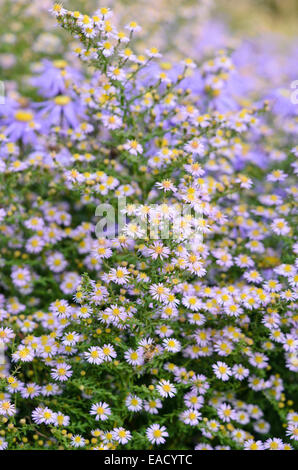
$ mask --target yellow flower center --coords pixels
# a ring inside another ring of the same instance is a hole
[[[55,104],[59,105],[60,106],[64,106],[68,104],[71,100],[69,96],[63,95],[59,95],[61,96],[57,96],[54,100]]]
[[[17,121],[24,122],[28,122],[32,120],[33,118],[33,114],[31,112],[27,111],[17,111],[14,116]]]
[[[54,62],[53,60],[53,65],[57,68],[61,69],[66,67],[67,66],[67,62],[64,60],[55,60]]]

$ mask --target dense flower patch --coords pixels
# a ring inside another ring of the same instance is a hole
[[[298,415],[293,409],[297,368],[297,250],[297,148],[294,140],[297,129],[297,111],[290,98],[273,92],[261,82],[257,87],[253,73],[244,73],[239,63],[242,49],[252,61],[255,53],[249,47],[233,51],[219,49],[215,54],[167,62],[155,46],[135,51],[135,38],[142,27],[132,20],[122,30],[114,27],[112,10],[103,7],[90,16],[55,4],[51,11],[60,25],[76,40],[73,61],[44,59],[27,81],[33,90],[30,97],[11,91],[0,109],[1,266],[0,337],[6,348],[0,383],[1,448],[151,449],[157,447],[168,449],[291,449],[296,447]],[[107,231],[100,232],[103,210],[115,216]]]

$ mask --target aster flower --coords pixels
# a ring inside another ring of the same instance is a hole
[[[8,416],[8,417],[12,416],[16,413],[16,409],[14,404],[13,404],[8,400],[5,399],[0,401],[0,415],[5,416],[5,417]]]
[[[263,450],[264,448],[262,441],[258,440],[256,441],[253,439],[249,439],[244,442],[244,450]]]
[[[162,408],[162,403],[160,399],[151,399],[153,400],[144,401],[144,410],[150,413],[151,414],[158,414],[159,411],[158,410]]]
[[[222,380],[225,381],[229,380],[229,379],[232,374],[232,372],[230,368],[226,363],[219,361],[217,363],[212,366],[214,372],[217,377]]]
[[[47,424],[52,424],[54,420],[54,414],[52,410],[47,407],[37,407],[32,413],[32,418],[35,423],[40,424],[44,423]]]
[[[197,409],[190,409],[186,410],[181,414],[180,419],[186,424],[188,424],[192,426],[196,426],[201,418],[201,413],[196,410]]]
[[[15,336],[15,334],[11,328],[5,327],[0,327],[0,344],[1,342],[5,344],[6,344],[10,342]]]
[[[130,395],[126,398],[125,403],[129,411],[133,411],[136,412],[141,410],[142,408],[142,400],[138,397],[135,395]]]
[[[70,378],[72,374],[73,373],[70,366],[68,364],[64,363],[60,363],[51,370],[51,377],[56,380],[59,381],[63,382],[68,380],[69,376]]]
[[[135,155],[136,156],[143,153],[143,147],[135,140],[128,140],[126,144],[124,144],[123,148],[128,151],[131,155]]]
[[[0,450],[5,450],[7,448],[8,444],[6,440],[1,437],[0,440]]]
[[[131,434],[129,431],[124,429],[123,427],[121,427],[113,429],[112,434],[114,440],[122,444],[126,444],[131,438]]]
[[[198,45],[188,22],[187,52],[192,58],[159,62],[160,51],[146,44],[146,33],[135,51],[132,40],[139,27],[135,20],[127,24],[125,33],[117,30],[110,8],[99,8],[93,15],[68,10],[58,3],[51,10],[57,21],[75,40],[74,51],[63,55],[58,28],[38,33],[27,58],[30,70],[20,90],[15,79],[19,57],[18,46],[12,59],[2,54],[0,61],[8,78],[5,101],[0,108],[0,231],[1,245],[0,344],[1,405],[4,428],[12,415],[17,437],[20,425],[25,447],[69,447],[108,450],[159,445],[169,449],[177,442],[187,447],[191,441],[197,450],[257,449],[292,450],[298,421],[291,402],[293,372],[298,372],[296,331],[298,247],[294,225],[297,163],[292,161],[298,152],[294,142],[297,129],[296,113],[284,84],[291,82],[295,56],[290,47],[277,50],[274,38],[242,42],[230,55],[231,35],[217,25],[202,26]],[[114,210],[116,226],[99,235],[94,217],[101,203]],[[3,36],[7,48],[19,45],[19,33],[26,50],[26,31],[18,26],[21,11],[15,5],[13,34]],[[278,437],[274,437],[274,408],[279,408],[286,424]],[[41,431],[42,440],[27,432],[24,410],[29,408],[36,435]],[[18,438],[8,439],[5,427],[0,447],[19,448]],[[173,19],[176,38],[183,47],[175,17],[181,13],[178,3]],[[36,10],[25,11],[35,33]],[[161,43],[155,33],[158,47],[170,49],[167,35]],[[223,432],[228,441],[211,444]],[[164,9],[159,4],[154,18],[157,22]],[[59,60],[43,59],[59,51]],[[169,418],[173,413],[179,418],[179,427]],[[124,196],[127,202],[124,210],[118,206]],[[195,372],[203,363],[205,376]],[[138,412],[133,420],[124,418]],[[102,430],[91,424],[101,422]],[[114,428],[108,428],[111,416]]]
[[[168,381],[163,379],[163,380],[160,381],[156,388],[157,388],[157,390],[162,397],[171,397],[175,395],[176,394],[176,390],[175,386]]]
[[[82,109],[80,103],[74,101],[70,96],[61,94],[56,96],[52,99],[38,104],[39,109],[38,114],[39,119],[46,120],[47,126],[55,125],[58,123],[61,127],[66,128],[70,127],[77,128],[79,124],[78,115],[78,109]]]
[[[146,431],[146,435],[149,440],[151,443],[159,445],[164,443],[169,434],[168,433],[165,426],[161,426],[158,424],[152,424]]]
[[[71,437],[71,445],[76,448],[85,447],[86,441],[81,435],[75,435]]]
[[[90,414],[95,416],[95,420],[97,421],[99,420],[104,421],[108,419],[108,418],[111,414],[111,410],[108,404],[104,402],[100,402],[92,405],[90,412]]]

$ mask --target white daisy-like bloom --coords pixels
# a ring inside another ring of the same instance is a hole
[[[255,270],[250,270],[252,271],[246,271],[243,276],[248,282],[257,283],[257,284],[263,281],[262,277],[259,272]]]
[[[144,401],[144,409],[151,414],[158,414],[158,411],[161,407],[162,409],[162,404],[161,400],[157,398],[158,399],[153,399],[146,401]]]
[[[28,383],[22,388],[21,393],[22,397],[25,398],[33,398],[41,394],[41,387],[38,385],[34,383]]]
[[[240,187],[246,189],[250,189],[253,184],[253,181],[245,175],[239,175],[239,176],[236,180],[236,182],[240,184]]]
[[[66,427],[67,426],[70,424],[70,417],[61,413],[62,412],[55,412],[53,415],[53,425],[56,426]]]
[[[54,420],[54,413],[50,408],[40,406],[42,407],[37,407],[32,413],[32,418],[35,423],[40,424],[44,423],[47,424],[52,424]]]
[[[120,428],[114,428],[112,432],[112,436],[114,440],[122,444],[126,444],[131,438],[132,437],[130,431],[126,430],[122,427],[118,427]]]
[[[277,169],[278,170],[273,170],[272,172],[267,175],[266,179],[271,182],[283,181],[289,176],[281,170]]]
[[[188,68],[193,69],[197,67],[192,58],[186,57],[188,58],[183,59],[181,62],[181,64]]]
[[[174,331],[167,325],[160,325],[156,330],[156,334],[162,338],[171,336],[172,335]]]
[[[298,424],[290,423],[287,428],[286,433],[290,438],[296,441],[298,441]]]
[[[200,443],[195,446],[194,450],[213,450],[213,448],[210,444],[206,443]]]
[[[113,16],[113,12],[110,8],[106,7],[102,7],[97,10],[96,11],[94,15],[96,16],[100,16],[104,17],[101,19],[105,19],[105,20],[112,17]]]
[[[117,354],[113,346],[109,344],[104,344],[101,348],[101,353],[104,360],[104,361],[109,362],[110,362],[117,357]]]
[[[140,144],[135,140],[128,140],[123,146],[123,148],[129,152],[132,155],[136,156],[143,153],[143,148],[141,144]]]
[[[245,379],[249,374],[249,370],[242,365],[240,364],[235,364],[232,369],[232,373],[233,375],[236,379],[241,381]]]
[[[0,208],[0,222],[2,222],[5,217],[7,213],[4,208]],[[1,166],[0,168],[0,173],[1,171]]]
[[[86,443],[86,440],[80,435],[75,435],[71,437],[71,444],[72,446],[77,448],[82,447],[84,447]]]
[[[15,353],[12,354],[12,357],[13,361],[30,362],[34,359],[34,350],[29,347],[24,345],[20,345],[17,349]]]
[[[297,271],[295,267],[295,266],[288,264],[282,264],[273,269],[279,275],[287,277],[292,277]]]
[[[184,296],[182,300],[183,305],[192,310],[193,311],[197,311],[202,308],[202,301],[197,297],[193,295],[194,296]]]
[[[281,218],[276,218],[278,219],[274,219],[271,225],[271,228],[275,234],[284,236],[289,234],[290,230],[291,230],[286,220]]]
[[[90,315],[92,311],[91,307],[87,305],[84,305],[80,306],[76,313],[79,318],[86,318],[90,317]],[[77,340],[79,341],[80,337],[76,340],[76,336],[73,343],[74,344],[76,344]]]
[[[15,334],[11,328],[7,327],[1,327],[0,330],[0,344],[1,346],[1,342],[5,344],[10,342],[15,336]]]
[[[106,287],[100,285],[96,285],[91,295],[91,299],[92,303],[96,304],[96,305],[100,303],[106,298],[108,297],[108,292]]]
[[[173,352],[177,352],[181,350],[181,345],[179,341],[174,338],[163,339],[163,345],[166,351]]]
[[[284,445],[283,441],[279,438],[268,438],[264,443],[264,449],[267,450],[283,450],[284,446]]]
[[[67,10],[63,8],[62,4],[58,3],[55,3],[51,9],[48,11],[51,13],[55,16],[57,17],[60,16],[64,16],[67,12]]]
[[[255,353],[250,355],[249,360],[250,364],[259,369],[265,369],[268,365],[269,358],[264,354],[262,353],[257,352]]]
[[[29,281],[30,283],[31,275],[29,269],[25,268],[20,268],[14,267],[11,275],[13,282],[17,287],[24,287]]]
[[[218,431],[220,427],[220,424],[217,420],[213,419],[212,419],[207,421],[207,428],[212,432],[216,432]]]
[[[298,348],[298,338],[295,337],[294,334],[286,334],[283,339],[282,341],[283,345],[283,347],[285,350],[286,351],[293,352],[293,353],[297,352]]]
[[[40,217],[31,217],[31,218],[25,221],[24,224],[27,228],[34,230],[39,230],[43,228],[44,224],[44,220]]]
[[[106,127],[111,130],[114,130],[120,128],[122,125],[122,120],[119,116],[115,115],[107,115],[103,115],[102,118],[101,118],[104,125]],[[114,72],[112,78],[119,80],[123,79],[125,77],[118,77],[118,73],[116,76]]]
[[[162,379],[158,384],[156,388],[157,388],[157,390],[162,397],[173,397],[176,393],[176,387],[167,380]]]
[[[241,254],[243,255],[237,255],[239,256],[235,257],[235,261],[236,265],[242,268],[249,267],[250,267],[254,266],[254,262],[250,257],[245,254]]]
[[[62,340],[62,343],[67,346],[71,345],[75,345],[80,339],[80,335],[77,333],[72,331],[65,334]]]
[[[137,32],[141,31],[142,28],[134,21],[132,21],[126,25],[125,28],[127,29],[131,32]]]
[[[131,223],[126,224],[122,231],[124,233],[121,233],[131,239],[142,238],[145,236],[145,230],[138,224],[134,222],[129,222]]]
[[[0,439],[0,450],[5,450],[8,446],[7,440],[6,442],[1,436]]]
[[[146,435],[149,441],[153,444],[158,444],[156,445],[163,444],[166,440],[166,439],[169,435],[167,431],[165,426],[161,426],[158,424],[152,424],[152,425],[148,427],[146,431]]]
[[[129,39],[123,31],[118,31],[113,34],[112,37],[118,41],[123,44],[125,44],[129,42]]]
[[[100,402],[92,405],[90,412],[90,414],[95,416],[95,420],[97,421],[99,420],[104,421],[108,419],[111,414],[111,410],[109,406],[106,402]]]
[[[236,421],[241,424],[244,425],[248,424],[250,420],[249,414],[242,410],[238,411],[237,411],[235,415],[235,421]]]
[[[127,283],[130,275],[128,270],[124,267],[117,266],[119,267],[115,268],[112,268],[110,272],[109,273],[109,278],[110,278],[112,282],[114,282],[119,285],[123,285]]]
[[[294,275],[288,279],[289,283],[292,287],[293,288],[297,288],[298,286],[298,274],[296,274]]]
[[[138,366],[143,364],[144,362],[143,352],[144,352],[143,348],[139,348],[136,350],[129,348],[124,354],[125,360],[130,364],[134,366]]]
[[[9,400],[5,399],[0,401],[0,415],[7,417],[13,416],[16,412],[16,410],[15,405],[10,402]]]
[[[164,192],[171,191],[175,192],[176,190],[175,186],[174,185],[171,180],[167,179],[166,179],[159,182],[157,182],[156,185],[158,188],[163,190]]]
[[[148,56],[151,57],[158,58],[162,57],[162,53],[161,55],[159,51],[156,47],[151,47],[150,49],[146,49],[145,51]]]
[[[125,321],[128,315],[124,307],[116,305],[112,305],[103,311],[103,319],[108,323],[112,323],[116,325],[120,323]]]
[[[258,419],[262,417],[263,416],[263,412],[262,411],[258,406],[254,404],[255,405],[249,405],[248,407],[248,411],[251,416],[255,419]]]
[[[114,51],[114,47],[111,41],[107,40],[100,43],[98,43],[98,47],[99,46],[102,53],[105,57],[109,57],[113,55]]]
[[[256,441],[253,439],[249,439],[245,441],[243,445],[244,450],[264,450],[264,446],[262,442],[263,441],[258,440]]]
[[[155,241],[155,242],[148,247],[148,249],[146,249],[145,254],[149,256],[154,260],[158,258],[161,259],[168,258],[170,253],[170,249],[169,248],[165,246],[160,242]]]
[[[130,395],[126,398],[125,403],[126,405],[129,410],[132,411],[136,412],[141,410],[142,409],[143,403],[142,399],[141,399],[135,395]]]
[[[184,400],[185,403],[188,408],[196,409],[200,409],[203,406],[204,402],[204,397],[202,396],[198,396],[196,391],[194,390],[189,392],[185,395]]]
[[[236,414],[234,410],[232,409],[231,405],[226,403],[223,403],[218,406],[217,411],[219,418],[224,422],[230,422],[230,421],[235,419],[236,418]]]
[[[184,146],[185,151],[192,154],[197,155],[202,157],[205,153],[205,148],[203,144],[198,140],[200,139],[193,139]]]
[[[72,371],[71,366],[63,362],[56,365],[51,371],[51,377],[56,380],[59,381],[63,382],[68,380],[69,376],[70,378],[72,374]]]
[[[243,429],[235,428],[232,432],[231,434],[233,438],[238,443],[243,443],[244,441],[247,437],[245,431],[241,430]]]
[[[201,413],[195,409],[191,408],[192,409],[185,410],[185,411],[181,413],[180,418],[185,424],[188,424],[192,426],[196,426],[201,419],[202,417]]]
[[[149,291],[153,299],[158,300],[162,302],[167,300],[167,296],[168,296],[170,292],[169,289],[164,286],[160,283],[158,284],[154,284],[151,286],[150,287]]]
[[[59,273],[63,271],[66,267],[67,266],[67,262],[62,254],[57,252],[51,255],[46,258],[46,262],[50,270],[51,270],[55,273]]]
[[[41,238],[37,236],[33,236],[27,240],[26,246],[26,250],[30,253],[38,253],[41,251],[45,244],[45,241],[41,239]]]
[[[217,378],[221,379],[221,380],[225,381],[229,380],[230,376],[232,375],[232,371],[230,367],[225,363],[220,361],[216,362],[218,363],[212,365],[213,370]]]
[[[107,75],[114,80],[121,81],[125,80],[126,76],[124,70],[117,67],[112,67],[108,70]]]

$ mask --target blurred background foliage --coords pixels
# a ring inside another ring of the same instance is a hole
[[[176,59],[183,56],[196,56],[196,49],[204,30],[205,43],[208,48],[208,26],[210,22],[220,22],[231,31],[230,38],[231,48],[243,39],[266,34],[279,34],[279,44],[292,40],[297,33],[298,17],[298,0],[130,0],[65,0],[61,3],[68,9],[77,10],[89,14],[93,13],[99,6],[108,6],[114,9],[116,24],[124,26],[129,20],[135,19],[143,28],[138,40],[139,48],[156,46],[170,59]],[[42,57],[53,59],[63,56],[67,58],[72,56],[70,38],[61,28],[57,28],[55,20],[48,12],[54,2],[50,0],[0,0],[0,80],[5,80],[8,86],[25,86],[27,77]],[[210,41],[213,33],[210,29]]]
[[[239,32],[244,35],[251,34],[258,34],[264,32],[271,32],[280,33],[288,35],[297,35],[298,15],[298,0],[215,0],[214,3],[216,13],[221,15],[228,23],[233,30]]]

